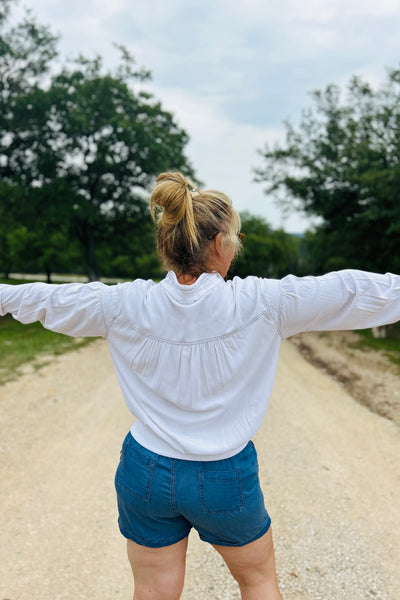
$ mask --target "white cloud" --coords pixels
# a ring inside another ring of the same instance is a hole
[[[188,131],[191,137],[188,147],[188,153],[196,168],[197,175],[203,182],[205,187],[221,190],[230,196],[235,207],[240,211],[247,210],[263,217],[274,226],[283,226],[289,231],[297,232],[305,229],[310,222],[297,213],[284,217],[281,210],[275,205],[272,199],[265,196],[262,184],[254,182],[254,168],[260,165],[260,157],[257,151],[267,143],[272,144],[282,139],[283,129],[261,128],[245,124],[234,125],[217,110],[215,106],[193,96],[182,90],[169,89],[158,90],[155,85],[153,90],[156,95],[162,94],[166,108],[178,116],[179,125]]]

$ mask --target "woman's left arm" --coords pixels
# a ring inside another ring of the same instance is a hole
[[[106,337],[110,320],[108,307],[110,302],[111,288],[99,282],[86,284],[76,283],[58,285],[54,284],[38,283],[14,285],[0,284],[0,316],[10,313],[17,320],[23,323],[41,322],[44,327],[53,331],[69,335],[82,337],[99,336]]]
[[[400,276],[391,274],[379,274],[353,270],[345,270],[331,273],[318,277],[308,277],[300,278],[289,276],[281,280],[280,319],[280,329],[283,337],[288,337],[299,332],[312,331],[358,329],[368,328],[400,321]]]

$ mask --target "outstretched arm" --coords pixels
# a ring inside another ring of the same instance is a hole
[[[111,291],[109,287],[101,283],[84,284],[74,283],[61,285],[38,283],[15,285],[0,285],[0,316],[10,313],[17,320],[23,323],[30,323],[39,320],[45,328],[72,336],[100,336],[105,337],[107,334],[109,317],[105,308],[105,295],[109,296]]]
[[[280,317],[280,328],[283,337],[288,337],[297,333],[307,331],[340,330],[369,328],[395,322],[400,320],[400,276],[391,274],[377,274],[354,270],[345,270],[318,277],[309,277],[299,278],[292,276],[285,277],[281,282]]]

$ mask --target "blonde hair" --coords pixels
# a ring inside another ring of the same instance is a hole
[[[208,257],[211,241],[219,233],[223,233],[223,244],[233,244],[236,255],[240,250],[240,242],[237,235],[240,230],[240,216],[232,206],[231,200],[224,193],[214,190],[200,191],[187,179],[179,172],[166,172],[158,176],[156,186],[151,196],[150,203],[151,214],[157,225],[157,249],[161,257],[165,269],[174,271],[179,274],[188,274],[198,277],[201,273],[209,270]]]

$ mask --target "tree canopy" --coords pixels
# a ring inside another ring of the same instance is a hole
[[[307,238],[313,269],[319,271],[348,267],[382,271],[400,271],[400,198],[400,69],[391,69],[384,83],[377,91],[359,77],[352,77],[344,94],[337,85],[329,85],[325,90],[313,92],[311,105],[303,111],[300,123],[296,126],[286,121],[286,136],[284,142],[273,147],[268,146],[261,152],[265,163],[257,172],[257,179],[265,183],[267,192],[276,194],[284,205],[301,209],[307,214],[320,217],[323,221]]]
[[[245,235],[242,251],[230,269],[230,275],[244,277],[251,275],[262,277],[280,277],[296,269],[298,254],[298,239],[282,230],[273,230],[269,224],[262,218],[246,212],[241,213],[242,231]]]
[[[188,139],[186,132],[178,126],[172,114],[164,109],[159,101],[143,89],[142,84],[151,77],[149,72],[136,66],[134,58],[125,48],[119,46],[120,62],[114,70],[105,70],[101,56],[90,59],[83,56],[57,70],[52,62],[57,54],[57,39],[46,26],[38,25],[30,13],[16,26],[9,26],[9,1],[3,0],[0,6],[0,174],[2,181],[0,192],[0,216],[4,215],[0,230],[0,260],[5,271],[33,261],[49,273],[64,264],[66,269],[85,270],[90,279],[98,278],[101,272],[129,276],[142,275],[143,268],[158,269],[154,253],[153,236],[145,194],[158,172],[174,168],[194,177],[193,170],[184,152]]]

